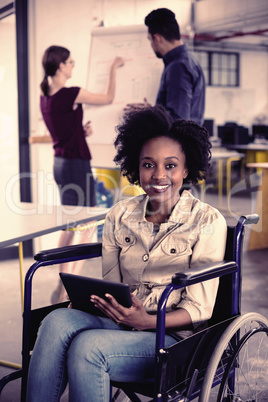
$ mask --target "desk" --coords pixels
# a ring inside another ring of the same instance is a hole
[[[231,168],[232,162],[241,160],[244,156],[245,155],[238,152],[233,151],[229,151],[225,149],[219,148],[212,149],[212,156],[211,160],[217,162],[218,166],[218,186],[219,204],[219,208],[222,209],[223,186],[223,162],[225,159],[226,163],[226,189],[227,197],[229,196],[231,188]]]
[[[0,234],[0,247],[5,247],[19,242],[20,266],[21,286],[22,306],[24,297],[24,278],[22,264],[22,242],[28,240],[53,232],[65,229],[71,229],[80,225],[94,221],[104,219],[108,210],[107,208],[89,207],[82,207],[78,206],[74,207],[68,206],[37,205],[30,203],[11,203],[8,205],[5,204],[1,206],[1,211],[2,215],[5,219],[6,224]],[[21,366],[10,362],[0,361],[0,364],[15,368],[20,368]]]
[[[254,229],[251,230],[248,248],[250,250],[268,248],[268,162],[264,163],[250,163],[246,166],[250,168],[262,169],[262,182],[259,189],[257,196],[256,212],[260,216],[260,220],[258,224],[254,225]]]
[[[6,206],[8,205],[1,206],[1,213],[7,223],[5,226],[5,230],[2,230],[0,234],[0,247],[5,247],[16,243],[25,241],[57,231],[65,229],[69,229],[87,223],[91,221],[104,219],[109,209],[108,208],[69,206],[37,205],[30,203],[12,203],[12,205]]]
[[[268,162],[268,143],[264,144],[260,143],[261,144],[253,143],[249,143],[251,144],[243,145],[244,144],[238,145],[240,144],[234,145],[226,145],[227,149],[234,150],[246,152],[246,164],[251,163],[257,163]]]

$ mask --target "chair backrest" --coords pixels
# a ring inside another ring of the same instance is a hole
[[[244,232],[244,226],[239,223],[234,227],[228,226],[227,231],[226,247],[224,259],[230,261],[235,261],[238,266],[238,272],[234,274],[229,274],[220,278],[219,283],[219,287],[215,304],[212,317],[210,320],[210,324],[214,324],[229,318],[240,313],[241,297],[241,260]]]

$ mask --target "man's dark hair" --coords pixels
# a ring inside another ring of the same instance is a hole
[[[152,36],[157,33],[163,36],[167,41],[180,40],[181,36],[180,33],[180,29],[175,17],[175,14],[170,10],[166,8],[161,8],[154,10],[145,17],[145,24],[148,28],[149,32]]]

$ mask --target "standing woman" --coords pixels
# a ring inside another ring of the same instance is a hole
[[[96,94],[79,87],[65,87],[66,81],[71,78],[74,65],[74,61],[69,50],[60,46],[50,46],[45,52],[42,61],[44,72],[44,78],[40,86],[42,91],[40,105],[43,118],[53,140],[54,156],[54,178],[58,186],[62,205],[96,206],[96,200],[95,187],[90,164],[91,156],[85,137],[92,134],[90,121],[83,128],[83,113],[82,104],[99,105],[104,105],[112,103],[115,95],[116,79],[116,69],[124,65],[123,58],[116,57],[111,65],[106,94]],[[63,231],[60,238],[59,247],[71,245],[74,236],[74,232]],[[81,264],[76,263],[71,266],[66,264],[60,266],[60,271],[78,273],[81,269]],[[63,287],[60,283],[52,297],[53,303],[61,300],[65,294]],[[80,243],[90,241],[93,231],[84,231]]]

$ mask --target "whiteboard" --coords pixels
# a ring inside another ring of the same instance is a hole
[[[92,144],[113,144],[116,133],[114,128],[118,124],[123,113],[123,109],[127,103],[142,102],[145,96],[150,104],[154,106],[163,68],[163,61],[156,57],[147,38],[147,28],[143,25],[137,25],[135,26],[108,27],[99,27],[92,30],[91,47],[87,84],[87,89],[92,92],[98,93],[102,93],[106,92],[109,70],[113,60],[117,55],[125,59],[125,65],[117,70],[115,99],[111,105],[97,106],[86,106],[84,109],[84,121],[91,120],[94,134],[89,139],[89,147]]]

